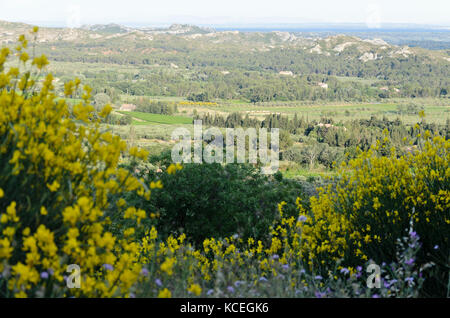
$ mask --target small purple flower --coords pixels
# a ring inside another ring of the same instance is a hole
[[[234,293],[235,290],[234,289],[232,286],[228,286],[227,289],[228,292],[230,293]]]
[[[275,260],[279,259],[279,255],[278,254],[274,254],[272,257],[273,260]]]
[[[213,294],[214,290],[213,289],[209,289],[207,292],[208,297],[209,296]]]
[[[42,279],[48,279],[49,275],[49,274],[45,271],[41,273],[40,276]]]
[[[411,283],[415,280],[414,279],[413,277],[407,277],[405,280],[406,282]]]
[[[259,280],[261,282],[267,282],[267,278],[263,277],[260,277]]]
[[[240,285],[244,284],[244,282],[243,281],[239,281],[239,280],[234,283],[234,284],[237,289]]]
[[[326,293],[321,293],[323,292],[316,291],[315,293],[315,297],[318,298],[322,298],[326,296]]]
[[[306,222],[307,220],[307,216],[303,215],[300,215],[298,219],[299,222]]]
[[[415,261],[414,258],[410,258],[410,259],[405,261],[405,264],[410,266],[414,264]]]
[[[145,268],[142,268],[141,272],[141,276],[142,274],[145,278],[146,277],[149,275],[149,271]]]
[[[53,276],[54,272],[54,270],[50,268],[49,270],[48,268],[48,272],[50,276]]]
[[[391,287],[391,286],[390,282],[386,281],[383,282],[385,288],[388,289]]]
[[[289,269],[289,265],[288,264],[284,264],[283,266],[282,264],[282,268],[285,270],[288,270]]]
[[[111,271],[115,270],[114,269],[112,265],[110,264],[103,264],[103,266],[106,270]]]
[[[322,280],[324,278],[322,276],[318,275],[314,277],[316,278],[314,279],[318,280]]]
[[[344,274],[345,275],[349,273],[349,270],[346,268],[342,268],[340,272]]]
[[[418,237],[417,232],[413,231],[410,232],[410,237],[414,239],[419,238],[419,235]]]
[[[440,248],[438,247],[440,246],[436,245],[434,246],[434,250],[436,250]]]
[[[391,286],[399,281],[395,279],[394,279],[389,282]]]
[[[136,295],[134,293],[130,293],[129,296],[129,298],[136,298]]]
[[[156,279],[155,280],[155,284],[160,287],[163,285],[161,280],[158,278]]]
[[[301,269],[300,272],[300,274],[305,274],[306,273],[305,269]]]
[[[379,298],[381,297],[377,294],[373,294],[372,297],[373,298]]]
[[[356,268],[357,272],[356,274],[356,278],[360,278],[362,275],[362,270],[363,270],[362,266],[357,266]]]

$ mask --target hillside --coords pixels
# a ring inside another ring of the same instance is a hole
[[[61,77],[73,74],[72,63],[82,63],[74,70],[99,92],[111,86],[121,92],[136,95],[180,96],[185,98],[191,94],[207,93],[210,99],[241,99],[249,101],[324,100],[369,100],[393,97],[446,97],[450,87],[450,52],[442,50],[429,50],[418,47],[398,46],[390,44],[381,39],[364,39],[347,35],[337,35],[325,37],[309,37],[298,33],[280,32],[259,32],[219,31],[188,25],[173,25],[168,28],[134,28],[112,24],[104,25],[84,26],[78,29],[56,28],[42,28],[39,34],[37,47],[38,53],[45,53],[54,63],[56,74]],[[0,44],[5,45],[12,44],[18,36],[30,29],[30,25],[19,23],[0,22]],[[108,70],[92,71],[93,62],[101,68],[106,65],[120,67],[115,73]]]

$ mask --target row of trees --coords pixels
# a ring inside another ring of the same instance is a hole
[[[373,116],[369,119],[358,119],[335,123],[332,118],[323,118],[319,121],[314,120],[310,121],[300,118],[295,114],[293,118],[277,114],[267,115],[263,121],[236,113],[226,116],[206,114],[202,116],[197,115],[196,119],[202,120],[204,125],[230,128],[241,127],[250,127],[281,128],[280,143],[283,159],[299,163],[313,165],[316,161],[331,169],[334,161],[338,163],[345,159],[344,153],[347,153],[347,158],[354,158],[357,154],[357,149],[368,150],[376,141],[388,136],[390,141],[381,153],[388,154],[391,146],[395,146],[401,151],[406,151],[411,142],[415,143],[420,131],[404,124],[400,119],[390,120],[386,117],[380,118]],[[438,125],[434,123],[428,123],[423,119],[420,126],[425,130],[429,130],[433,134],[439,134],[448,138],[450,134],[450,120],[447,120],[446,125]],[[302,142],[303,147],[295,146],[291,147],[294,141]]]
[[[178,111],[177,107],[175,103],[171,103],[164,101],[156,101],[145,97],[141,97],[137,99],[133,102],[137,105],[136,111],[148,113],[158,114],[171,115],[177,112]]]

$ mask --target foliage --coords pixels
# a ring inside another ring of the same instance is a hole
[[[164,237],[182,233],[186,234],[187,240],[194,243],[201,243],[204,239],[209,237],[222,238],[236,234],[244,238],[251,237],[264,240],[276,215],[277,203],[282,200],[294,201],[301,191],[301,186],[293,180],[280,180],[260,174],[258,169],[248,165],[232,164],[223,165],[202,163],[204,164],[183,164],[183,169],[173,174],[150,172],[143,175],[145,181],[154,180],[160,180],[165,186],[161,189],[155,189],[152,198],[148,202],[137,197],[136,205],[145,210],[157,211],[160,215],[157,225],[158,232]],[[162,160],[156,157],[155,161]],[[296,210],[292,209],[291,214]]]
[[[141,266],[133,261],[138,245],[132,235],[116,237],[108,230],[111,214],[116,214],[137,227],[147,212],[128,206],[124,199],[113,199],[127,192],[136,192],[148,198],[151,192],[126,170],[117,166],[121,157],[127,151],[125,142],[109,133],[100,131],[98,116],[105,118],[112,109],[108,105],[98,114],[94,114],[94,107],[89,104],[90,89],[85,85],[80,102],[71,107],[62,99],[57,99],[53,89],[53,77],[49,73],[38,86],[37,79],[43,76],[44,68],[48,63],[45,56],[35,57],[30,61],[26,50],[29,42],[21,35],[20,44],[13,52],[6,48],[0,51],[0,168],[0,292],[3,297],[50,296],[105,296],[124,295],[137,279]],[[68,264],[78,264],[81,269],[81,289],[67,289],[65,279]],[[21,73],[17,67],[5,68],[6,61],[14,54],[19,56],[20,64],[24,69],[32,63],[32,68]],[[76,96],[80,90],[80,80],[65,83],[65,96]],[[130,150],[130,157],[145,158],[148,154],[135,148]],[[121,229],[131,235],[133,227]],[[36,35],[37,27],[32,34]]]
[[[273,234],[271,242],[266,244],[261,241],[256,241],[252,238],[245,240],[237,235],[220,240],[212,238],[204,240],[202,246],[195,248],[187,242],[184,234],[177,237],[170,237],[163,241],[158,241],[158,233],[154,227],[148,233],[142,243],[139,255],[144,268],[141,273],[144,277],[133,291],[133,297],[269,297],[325,298],[330,297],[418,297],[424,281],[424,275],[432,265],[428,263],[417,269],[411,261],[420,249],[419,237],[415,235],[408,235],[398,241],[397,258],[393,263],[380,263],[379,288],[369,288],[367,281],[376,282],[376,279],[369,277],[366,271],[373,261],[364,262],[354,268],[337,265],[328,269],[323,275],[317,272],[318,267],[311,268],[302,262],[297,253],[302,233],[302,224],[306,219],[301,213],[298,220],[283,215],[284,204],[280,204],[278,219],[279,225]]]
[[[169,104],[168,102],[160,101],[154,101],[147,98],[146,98],[140,97],[142,98],[138,98],[135,102],[137,107],[136,111],[140,112],[157,114],[172,115],[176,112],[177,112],[177,108],[176,104]]]
[[[308,259],[309,264],[322,264],[326,267],[343,258],[347,264],[351,265],[370,258],[378,262],[382,260],[390,261],[395,258],[395,240],[404,236],[412,224],[423,241],[422,251],[418,255],[417,263],[421,265],[431,260],[437,264],[437,272],[433,280],[434,289],[426,291],[433,294],[443,295],[448,279],[448,258],[450,230],[449,148],[450,142],[443,137],[431,136],[429,132],[425,132],[421,149],[398,157],[393,147],[390,156],[381,156],[388,140],[380,142],[370,150],[362,153],[355,159],[350,161],[348,168],[344,165],[336,181],[336,186],[323,189],[317,198],[311,198],[311,218],[304,228],[304,243],[302,256]]]

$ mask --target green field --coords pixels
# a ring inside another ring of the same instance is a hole
[[[262,119],[270,113],[278,113],[292,118],[296,113],[299,118],[303,117],[312,120],[319,120],[324,117],[333,118],[335,122],[359,119],[369,119],[373,116],[380,118],[384,116],[391,120],[398,118],[402,120],[405,124],[415,124],[419,119],[418,114],[410,113],[401,113],[399,107],[406,107],[409,105],[416,105],[419,109],[424,109],[428,121],[443,125],[450,116],[450,102],[444,100],[422,99],[415,100],[411,99],[394,100],[384,103],[346,103],[338,104],[292,105],[285,105],[265,103],[259,105],[255,105],[250,103],[230,104],[220,104],[217,106],[187,106],[203,113],[207,112],[211,113],[229,113],[238,112],[243,115],[247,114],[251,117],[257,117]]]
[[[142,125],[149,124],[171,124],[169,125],[176,124],[188,124],[192,123],[192,118],[180,116],[163,115],[157,114],[146,113],[138,112],[133,112],[119,111],[119,113],[126,115],[130,115],[134,120],[133,124]]]

